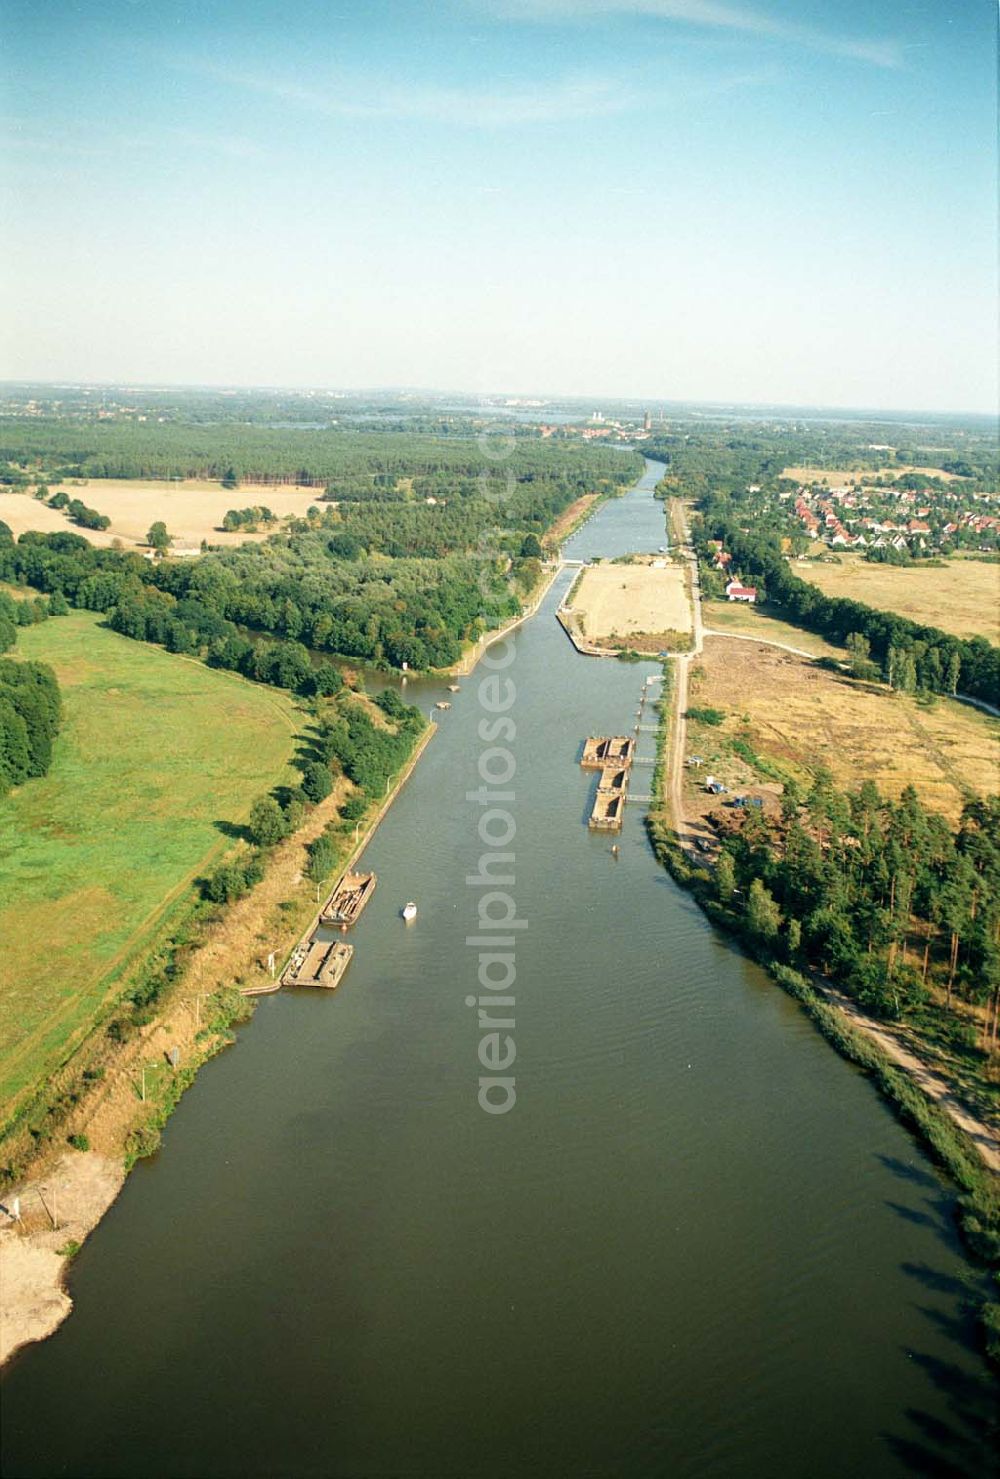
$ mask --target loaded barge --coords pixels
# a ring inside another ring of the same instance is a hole
[[[282,985],[333,989],[338,986],[354,953],[354,946],[341,942],[320,941],[314,937],[307,945],[300,945],[293,955],[282,977]]]
[[[347,872],[340,880],[320,912],[319,920],[323,924],[345,930],[354,924],[371,897],[377,882],[376,873],[359,873]]]

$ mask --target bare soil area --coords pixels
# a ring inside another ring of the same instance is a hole
[[[937,468],[912,465],[901,465],[883,469],[862,468],[853,470],[821,467],[797,466],[785,468],[780,476],[803,485],[826,483],[830,488],[860,486],[865,480],[870,482],[880,477],[894,480],[905,474],[914,473],[937,479],[943,482],[964,481],[960,476]]]
[[[691,612],[682,566],[666,563],[660,568],[651,562],[643,563],[599,565],[586,569],[573,599],[572,609],[586,638],[599,642],[614,638],[629,639],[663,635],[671,632],[688,633],[692,630]]]
[[[742,747],[775,763],[781,770],[804,781],[822,765],[831,771],[838,786],[849,789],[870,777],[884,794],[895,797],[911,782],[927,805],[956,821],[968,796],[993,793],[1000,764],[1000,721],[944,697],[927,707],[878,685],[857,683],[788,652],[735,638],[708,637],[691,673],[689,708],[716,709],[724,715],[722,724],[689,723],[688,750],[703,757],[701,776],[713,773],[732,789],[748,789],[756,775]],[[692,794],[702,788],[695,772],[688,772],[685,783]],[[755,779],[774,780],[765,774]]]

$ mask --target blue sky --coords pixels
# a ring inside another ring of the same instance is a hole
[[[705,0],[326,0],[200,0],[9,1],[6,11],[2,225],[5,378],[434,388],[986,411],[996,400],[995,9],[990,0],[763,0],[750,4]]]

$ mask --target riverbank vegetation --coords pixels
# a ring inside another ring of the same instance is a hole
[[[824,996],[824,984],[839,987],[867,1013],[892,1023],[892,1038],[933,1064],[988,1123],[995,1113],[996,1085],[988,1066],[996,1056],[1000,952],[997,947],[1000,915],[1000,842],[998,800],[970,805],[957,832],[923,809],[912,791],[893,805],[867,783],[852,794],[839,793],[822,774],[807,796],[788,795],[779,821],[754,810],[741,811],[713,866],[694,860],[681,845],[663,799],[652,807],[645,822],[654,852],[678,883],[690,889],[714,923],[732,935],[798,1001],[831,1043],[867,1074],[959,1187],[958,1217],[971,1251],[1000,1279],[1000,1197],[996,1177],[952,1117],[878,1042]],[[988,1298],[978,1308],[984,1344],[992,1360],[1000,1364],[1000,1302]],[[664,797],[668,726],[664,713],[653,794]]]

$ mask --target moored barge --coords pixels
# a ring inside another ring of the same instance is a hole
[[[320,922],[325,925],[346,929],[353,925],[368,902],[376,886],[377,878],[375,872],[361,873],[347,872],[339,881],[320,913]]]
[[[341,941],[321,941],[314,937],[308,944],[297,949],[282,976],[282,985],[333,989],[338,986],[354,953],[354,947]]]

